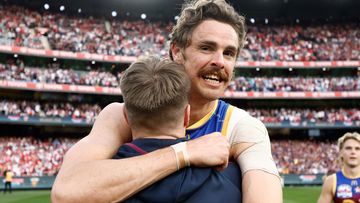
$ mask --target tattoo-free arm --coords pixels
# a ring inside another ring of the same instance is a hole
[[[90,134],[74,145],[66,154],[62,166],[54,184],[51,195],[53,202],[116,202],[121,201],[129,197],[145,187],[159,180],[176,171],[176,158],[173,149],[169,147],[154,151],[145,155],[130,158],[115,160],[111,159],[118,149],[120,145],[131,140],[130,130],[126,123],[123,112],[123,105],[118,103],[112,103],[102,110],[97,119]],[[197,139],[187,142],[187,148],[191,165],[203,167],[211,167],[218,166],[220,169],[226,167],[229,155],[229,144],[226,138],[217,133],[213,133]]]
[[[255,167],[254,169],[250,169],[243,172],[242,183],[243,199],[243,203],[261,203],[265,202],[278,203],[284,202],[282,200],[282,190],[280,177],[275,173],[270,173],[264,170]],[[251,150],[251,147],[254,147],[254,143],[239,143],[231,147],[231,153],[238,157],[238,154],[245,152],[243,151]],[[238,159],[238,164],[242,167],[244,163]],[[266,156],[268,155],[260,153],[256,156]],[[263,160],[259,157],[259,161]]]
[[[117,151],[120,145],[131,140],[131,135],[130,130],[125,121],[123,111],[123,105],[118,103],[113,103],[104,108],[97,118],[90,134],[74,145],[66,154],[61,168],[54,184],[51,195],[53,202],[109,202],[120,201],[139,191],[142,188],[176,171],[176,162],[174,154],[171,148],[167,148],[142,156],[127,159],[113,160],[111,158]]]
[[[318,203],[331,203],[333,198],[333,184],[335,176],[335,174],[326,178],[323,184],[321,193],[317,202]]]
[[[230,138],[231,148],[230,155],[236,160],[239,165],[243,175],[242,183],[243,193],[243,203],[261,203],[263,202],[282,203],[282,192],[281,181],[276,166],[272,157],[270,141],[266,128],[262,122],[250,116],[245,116],[240,118],[232,133]]]

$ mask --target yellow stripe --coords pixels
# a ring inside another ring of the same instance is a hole
[[[224,136],[226,136],[227,135],[227,131],[230,118],[232,114],[234,107],[230,105],[229,106],[226,113],[224,121],[222,128],[221,134]]]
[[[336,190],[336,186],[337,178],[336,174],[333,174],[334,178],[333,179],[333,189],[332,187],[333,197],[335,194]]]
[[[352,176],[346,173],[343,167],[341,170],[344,176],[349,179],[355,179],[360,178],[360,174],[356,175],[357,176]]]
[[[206,123],[214,113],[216,111],[218,104],[219,101],[217,100],[215,103],[214,108],[211,110],[213,111],[211,111],[200,120],[187,128],[189,130],[193,129],[198,128]]]

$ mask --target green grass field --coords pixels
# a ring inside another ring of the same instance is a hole
[[[6,194],[0,193],[0,202],[3,203],[50,203],[50,191],[45,190],[43,191],[15,191],[11,194],[7,193]],[[284,190],[284,203],[315,203],[320,193],[321,189],[320,187],[286,187]]]
[[[320,186],[318,187],[285,187],[283,191],[284,195],[284,203],[316,203],[321,191],[321,187]]]
[[[43,190],[39,191],[13,191],[12,195],[8,193],[4,194],[1,190],[0,198],[0,202],[3,203],[50,203],[50,190]]]

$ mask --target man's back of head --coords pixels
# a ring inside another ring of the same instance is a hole
[[[190,89],[190,80],[183,66],[170,60],[162,59],[150,56],[148,57],[141,57],[126,70],[121,80],[121,89],[125,104],[128,120],[131,128],[141,129],[156,130],[161,126],[163,128],[175,128],[179,125],[183,124],[184,113],[185,109],[188,104],[188,92]]]

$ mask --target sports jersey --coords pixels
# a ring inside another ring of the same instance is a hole
[[[343,171],[338,171],[335,175],[334,180],[333,195],[333,199],[334,203],[356,203],[360,202],[360,176],[354,177],[350,177],[345,175]]]
[[[215,105],[211,112],[210,112],[200,120],[187,128],[186,133],[187,137],[191,139],[194,139],[213,132],[221,132],[225,137],[226,135],[230,117],[231,117],[234,107],[224,102],[225,101],[218,100],[215,104]]]
[[[237,160],[243,174],[248,171],[253,169],[266,171],[267,172],[279,176],[276,166],[271,154],[271,148],[268,133],[263,123],[257,119],[251,116],[246,112],[223,101],[217,100],[212,110],[196,123],[188,127],[186,133],[188,138],[194,139],[213,132],[221,132],[222,135],[227,137],[231,144],[235,144],[243,142],[248,143],[254,143],[254,145],[250,147],[240,154]]]
[[[179,202],[196,203],[200,202],[213,203],[223,202],[230,203],[237,203],[241,202],[241,175],[239,167],[234,163],[230,162],[228,168],[221,172],[215,170],[210,168],[186,167],[170,175],[148,187],[123,202],[130,203],[150,202],[162,203]],[[143,138],[132,141],[133,142],[122,145],[114,158],[124,158],[136,156],[175,144],[187,140],[186,138],[180,139],[165,139]]]

